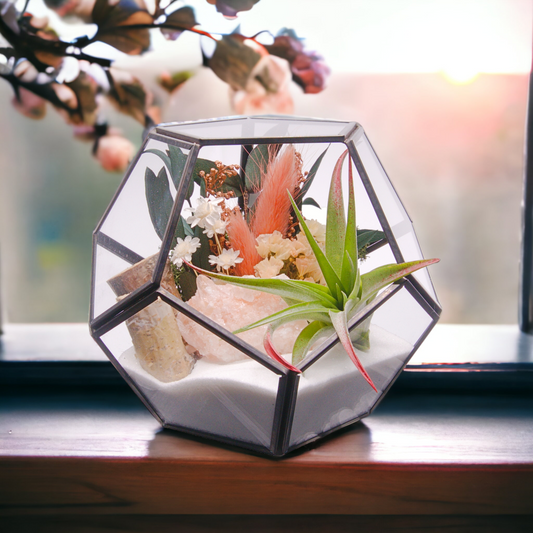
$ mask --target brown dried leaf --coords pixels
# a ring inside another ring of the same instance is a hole
[[[98,31],[93,40],[104,42],[130,55],[137,55],[147,50],[150,44],[150,38],[149,29],[131,26],[153,25],[153,17],[142,7],[131,0],[122,0],[111,6],[108,0],[97,0],[93,9],[92,16],[93,22],[98,25]]]
[[[147,95],[144,87],[140,81],[132,76],[130,79],[120,79],[122,73],[118,72],[111,68],[108,73],[110,80],[111,88],[108,94],[110,100],[120,112],[131,116],[143,125],[145,125],[146,119],[146,115]]]
[[[164,24],[167,25],[172,25],[172,28],[161,28],[161,31],[166,38],[172,40],[176,40],[184,30],[192,28],[197,24],[195,17],[194,11],[190,6],[185,6],[175,11],[168,16]]]
[[[231,86],[235,90],[244,89],[249,78],[251,72],[261,57],[261,55],[252,48],[244,43],[244,37],[238,34],[225,35],[217,44],[214,54],[208,61],[208,65],[216,75]]]

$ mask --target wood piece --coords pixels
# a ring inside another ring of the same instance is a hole
[[[155,254],[132,266],[126,269],[112,278],[110,278],[107,282],[118,297],[123,296],[132,292],[149,281],[152,277],[159,254]],[[182,299],[176,287],[169,261],[167,261],[163,274],[161,282],[161,286],[178,298]]]
[[[173,308],[158,298],[157,300],[134,315],[125,322],[131,336],[137,358],[143,369],[160,381],[167,383],[182,379],[190,374],[194,366],[195,360],[186,350],[177,323]]]
[[[190,374],[194,366],[195,360],[186,350],[177,323],[178,311],[164,302],[159,297],[155,302],[141,310],[125,322],[131,336],[136,356],[144,370],[157,379],[166,383],[182,379]],[[117,300],[124,298],[131,292],[143,285],[151,279],[158,257],[157,253],[132,266],[110,279],[108,283],[117,296]],[[168,259],[163,274],[161,286],[176,296],[181,299],[175,283]]]

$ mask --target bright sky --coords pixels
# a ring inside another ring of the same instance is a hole
[[[203,28],[209,31],[231,32],[239,22],[242,33],[251,35],[266,28],[275,33],[282,27],[294,27],[300,36],[306,37],[307,47],[320,51],[333,72],[388,73],[407,72],[443,72],[452,81],[467,82],[480,73],[529,73],[531,62],[533,0],[329,0],[261,0],[251,11],[241,13],[237,21],[227,21],[204,0],[191,0],[188,4],[194,7]],[[30,9],[35,11],[42,0],[30,0]],[[173,47],[179,43],[168,43]],[[191,45],[198,46],[191,40]]]

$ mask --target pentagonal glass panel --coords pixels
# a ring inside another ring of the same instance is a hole
[[[412,261],[422,259],[423,257],[418,244],[412,223],[404,207],[375,152],[363,131],[359,130],[353,139],[353,143],[383,211],[405,261]],[[426,291],[436,300],[436,295],[427,270],[425,269],[412,275],[420,282]]]
[[[217,121],[203,121],[175,124],[164,124],[158,127],[158,132],[163,133],[167,132],[172,135],[178,135],[205,140],[222,139],[234,140],[238,139],[282,137],[305,137],[303,138],[341,136],[352,123],[342,122],[299,119],[289,121],[285,120],[279,120],[273,117],[257,118],[251,117]]]
[[[404,285],[361,324],[351,328],[351,337],[358,357],[377,388],[377,393],[367,383],[342,346],[338,343],[312,365],[304,371],[300,379],[293,423],[291,432],[290,447],[295,447],[367,415],[411,357],[418,340],[434,321]]]
[[[102,340],[113,355],[130,382],[156,413],[165,426],[215,436],[269,449],[271,444],[279,376],[209,331],[202,325],[190,319],[163,301],[158,299],[103,336]]]
[[[150,139],[145,145],[118,192],[95,235],[96,244],[93,292],[93,318],[97,317],[118,301],[145,284],[151,281],[157,261],[162,241],[170,216],[189,153],[188,149]],[[164,278],[168,278],[170,274],[167,267]]]

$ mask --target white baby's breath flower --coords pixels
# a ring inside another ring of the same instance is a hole
[[[207,220],[205,222],[205,229],[203,233],[207,235],[210,238],[214,237],[215,233],[223,235],[225,234],[228,223],[219,218],[212,223]]]
[[[200,239],[196,237],[187,236],[183,239],[178,237],[177,242],[172,254],[171,260],[177,267],[181,267],[184,261],[190,262],[192,259],[192,255],[200,246]]]
[[[221,252],[220,256],[210,255],[208,259],[211,265],[216,265],[218,270],[227,270],[230,268],[243,261],[243,258],[239,258],[240,251],[238,250],[236,251],[232,249],[226,250],[226,249]]]
[[[279,274],[284,265],[283,261],[275,257],[270,257],[259,262],[254,268],[257,275],[261,278],[273,278]]]
[[[220,220],[222,209],[218,204],[224,200],[223,198],[211,199],[207,199],[203,197],[199,197],[197,200],[197,206],[193,209],[188,208],[191,212],[191,214],[186,220],[190,225],[192,227],[198,226],[205,229],[208,226],[214,225],[215,221]]]

